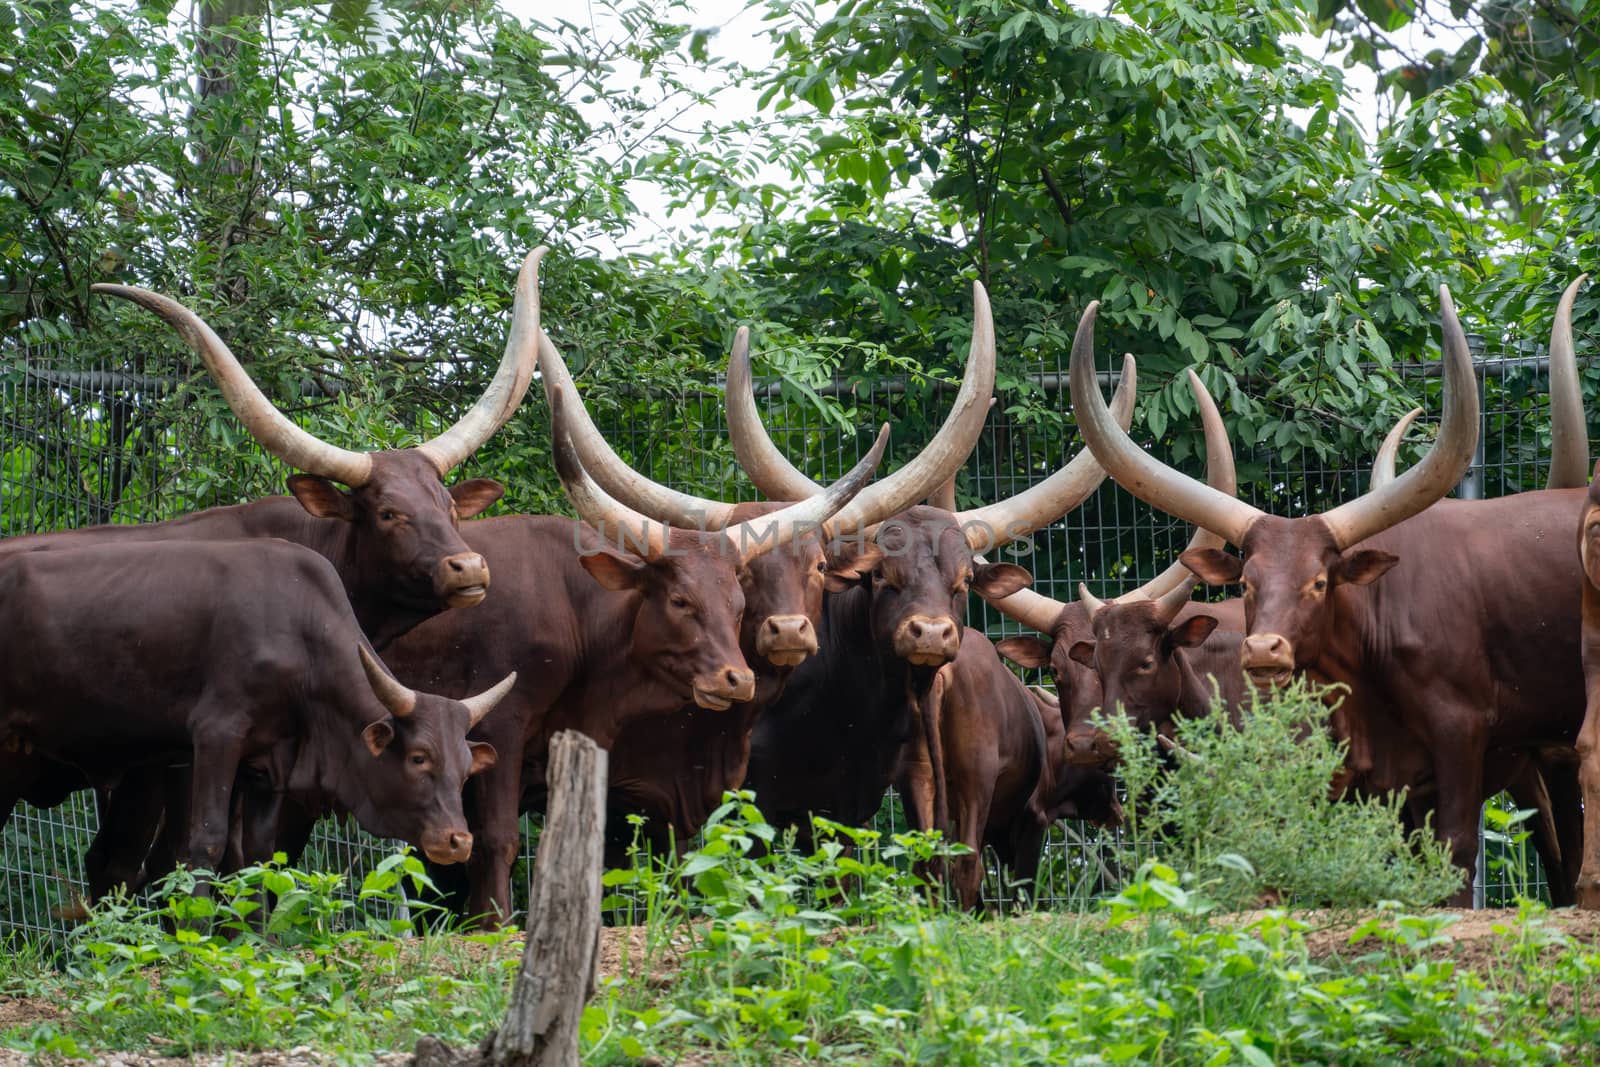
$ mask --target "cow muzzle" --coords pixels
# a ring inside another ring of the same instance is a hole
[[[1271,633],[1249,635],[1244,640],[1241,650],[1241,666],[1252,684],[1259,689],[1280,688],[1288,684],[1293,676],[1295,663],[1293,645],[1285,636]]]
[[[476,605],[485,598],[490,581],[487,561],[479,553],[462,553],[446,557],[441,561],[435,571],[434,586],[436,595],[451,608],[462,608]]]
[[[819,650],[818,640],[811,620],[803,615],[777,615],[767,617],[756,638],[756,652],[776,667],[794,667]]]
[[[753,672],[746,668],[726,667],[716,674],[698,676],[693,683],[693,699],[699,707],[715,711],[726,711],[735,703],[747,702],[753,699],[755,690]]]
[[[421,843],[424,854],[432,862],[445,865],[466,862],[471,856],[473,840],[473,834],[464,830],[430,830],[423,833]]]
[[[955,659],[959,649],[960,629],[954,619],[947,616],[938,618],[915,614],[902,621],[895,631],[893,644],[896,655],[918,666],[939,667]]]
[[[1115,763],[1117,756],[1117,746],[1110,736],[1102,731],[1094,729],[1069,730],[1063,741],[1064,757],[1066,764],[1079,767],[1104,767]]]

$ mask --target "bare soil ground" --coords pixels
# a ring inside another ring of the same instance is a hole
[[[598,969],[600,979],[625,978],[662,986],[670,981],[688,944],[687,936],[680,933],[652,947],[644,927],[607,927],[602,930]],[[1451,943],[1428,951],[1431,958],[1449,958],[1465,969],[1487,971],[1505,962],[1511,943],[1499,935],[1517,920],[1515,909],[1451,912],[1461,917],[1446,929]],[[333,1058],[304,1046],[284,1051],[206,1055],[190,1058],[161,1056],[157,1053],[107,1053],[84,1062],[104,1067],[326,1067]],[[1366,918],[1358,913],[1296,913],[1313,927],[1306,939],[1313,958],[1352,961],[1382,948],[1373,938],[1351,944],[1350,935]],[[67,1019],[69,1010],[51,999],[0,997],[0,1031]],[[1547,913],[1546,923],[1586,947],[1600,947],[1600,913],[1568,910]],[[1555,998],[1578,997],[1590,1010],[1600,1010],[1600,990],[1556,990]],[[0,1067],[32,1067],[26,1054],[0,1048]],[[409,1060],[409,1051],[385,1056],[373,1062],[382,1067],[399,1067]],[[715,1061],[694,1057],[677,1061],[676,1067],[707,1067]],[[493,954],[520,952],[520,944],[513,942],[493,948]],[[1228,916],[1226,922],[1248,922],[1250,914]]]

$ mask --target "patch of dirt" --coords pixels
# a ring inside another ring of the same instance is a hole
[[[1517,909],[1453,910],[1444,909],[1431,914],[1452,914],[1460,917],[1441,931],[1451,942],[1436,949],[1436,955],[1452,957],[1466,968],[1481,970],[1502,960],[1512,946],[1508,932],[1517,924]],[[1310,923],[1313,929],[1305,936],[1312,958],[1336,957],[1350,959],[1379,950],[1384,944],[1372,936],[1351,945],[1350,936],[1359,926],[1377,913],[1312,913],[1296,913],[1295,917]],[[1564,934],[1585,947],[1600,947],[1600,912],[1563,909],[1546,912],[1543,921],[1548,929]],[[1234,920],[1249,921],[1250,916],[1234,916]]]
[[[0,995],[0,1030],[15,1028],[30,1028],[44,1022],[60,1019],[64,1017],[63,1011],[54,1003],[41,999],[18,998]]]
[[[692,946],[689,937],[680,931],[668,936],[665,943],[655,946],[653,957],[648,928],[641,926],[602,926],[597,974],[597,979],[618,978],[644,981],[653,987],[667,984],[680,967],[682,954]]]

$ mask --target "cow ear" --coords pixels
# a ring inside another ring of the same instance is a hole
[[[1197,614],[1169,628],[1166,639],[1170,647],[1192,648],[1201,645],[1218,626],[1219,621],[1215,616]]]
[[[320,476],[300,473],[290,476],[287,481],[288,489],[306,511],[314,517],[338,519],[351,522],[356,518],[355,508],[348,495],[327,479]]]
[[[580,556],[580,563],[603,588],[612,591],[625,591],[640,588],[649,565],[636,558],[627,556],[610,549],[601,549]]]
[[[1243,562],[1239,558],[1219,549],[1189,549],[1179,556],[1179,561],[1209,585],[1225,585],[1239,582],[1242,577]]]
[[[386,718],[372,723],[363,730],[362,737],[373,757],[380,757],[389,744],[394,740],[395,734],[391,720]]]
[[[493,745],[485,742],[469,742],[472,759],[471,767],[468,772],[468,778],[496,765],[498,757],[497,752]]]
[[[1026,668],[1045,668],[1049,666],[1052,647],[1051,643],[1041,638],[1024,635],[1005,638],[995,643],[995,649],[1000,655],[1013,663]]]
[[[986,600],[1002,599],[1033,584],[1033,576],[1025,568],[1011,563],[981,564],[975,567],[971,588]]]
[[[837,541],[828,546],[827,553],[830,566],[830,589],[834,587],[831,580],[835,579],[844,584],[860,580],[871,574],[884,557],[884,550],[875,542],[854,539]]]
[[[1081,665],[1091,668],[1095,668],[1095,643],[1087,641],[1077,641],[1071,647],[1068,654],[1070,658]]]
[[[499,482],[492,479],[477,478],[462,482],[449,487],[448,491],[454,502],[457,515],[462,519],[470,519],[480,514],[503,496],[504,488]]]
[[[1331,570],[1330,576],[1338,582],[1356,585],[1367,585],[1379,578],[1399,562],[1398,556],[1384,551],[1367,549],[1344,554]]]

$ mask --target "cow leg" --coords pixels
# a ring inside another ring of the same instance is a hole
[[[474,834],[474,847],[467,863],[470,886],[467,901],[467,917],[484,929],[496,929],[511,916],[510,874],[521,847],[519,812],[521,785],[518,764],[495,766],[469,780],[479,824],[471,828]]]
[[[1578,780],[1583,802],[1583,832],[1582,865],[1576,886],[1576,898],[1579,907],[1588,910],[1600,910],[1600,670],[1585,669],[1589,677],[1586,712],[1576,745],[1579,759]]]
[[[1432,751],[1437,754],[1433,762],[1435,780],[1437,784],[1436,835],[1449,849],[1454,864],[1466,874],[1466,884],[1450,900],[1450,906],[1470,907],[1479,846],[1479,821],[1484,800],[1483,791],[1484,768],[1487,750],[1484,721],[1473,708],[1462,704],[1440,708],[1441,713],[1433,721],[1440,725],[1433,735]]]
[[[1036,904],[1038,899],[1037,879],[1048,826],[1042,826],[1029,812],[1015,818],[1006,835],[1006,855],[1001,858],[1012,884],[1027,883],[1029,899]]]
[[[153,840],[161,823],[165,801],[164,778],[169,769],[158,766],[145,766],[128,770],[102,800],[99,830],[85,856],[85,870],[91,900],[98,900],[120,885],[135,893],[144,883],[141,874]]]
[[[1582,796],[1578,779],[1579,767],[1571,759],[1540,759],[1539,764],[1547,789],[1554,819],[1556,839],[1561,859],[1561,883],[1558,888],[1556,872],[1547,875],[1552,900],[1557,908],[1576,905],[1576,886],[1580,869],[1587,854],[1583,835]]]
[[[981,887],[984,870],[983,858],[984,834],[992,801],[991,790],[984,789],[972,797],[959,796],[955,798],[952,832],[955,840],[971,849],[968,854],[956,857],[952,862],[953,881],[960,907],[969,912],[979,911],[981,903]]]
[[[215,719],[208,719],[205,710],[198,710],[192,718],[210,728],[196,733],[193,753],[190,813],[185,858],[190,867],[218,871],[224,856],[231,826],[231,799],[244,748],[244,739],[223,716],[227,713],[218,708]]]

